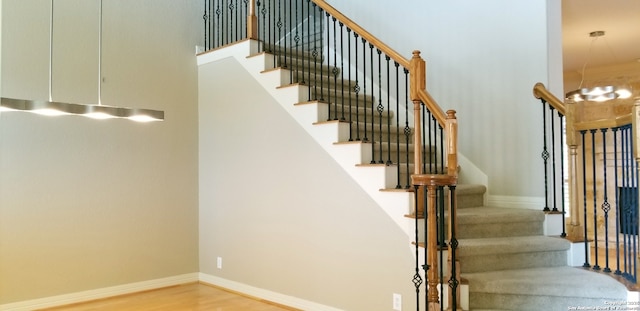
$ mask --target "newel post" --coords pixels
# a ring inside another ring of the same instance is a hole
[[[257,40],[258,38],[258,20],[255,10],[256,12],[256,1],[258,0],[250,0],[250,4],[249,11],[247,18],[247,38]]]
[[[457,140],[458,126],[456,114],[456,110],[449,110],[445,113],[447,114],[446,125],[446,132],[447,160],[447,174],[451,176],[457,176],[458,159],[457,158]]]
[[[568,180],[569,200],[570,216],[568,234],[573,240],[584,240],[584,234],[582,225],[580,221],[578,178],[578,164],[577,160],[578,150],[578,141],[577,132],[575,128],[576,118],[576,102],[569,100],[566,106],[567,108],[565,117],[566,119],[566,143],[569,151],[568,166]]]
[[[422,102],[419,95],[420,90],[426,90],[426,76],[425,71],[426,65],[424,60],[420,56],[420,51],[415,50],[410,61],[410,95],[414,105],[414,131],[415,129],[414,138],[414,174],[421,174],[422,160],[422,139],[421,135],[422,131],[421,108]]]

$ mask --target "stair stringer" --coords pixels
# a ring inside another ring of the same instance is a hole
[[[414,229],[413,220],[405,217],[410,211],[413,205],[413,192],[403,191],[384,192],[380,190],[386,187],[390,178],[395,178],[395,166],[355,166],[358,164],[365,163],[368,151],[360,144],[333,144],[344,139],[341,135],[348,134],[348,127],[347,123],[333,122],[320,125],[314,124],[321,120],[322,114],[321,110],[308,105],[294,105],[298,103],[308,101],[306,86],[300,85],[280,86],[289,84],[289,71],[284,69],[272,70],[266,55],[259,53],[259,42],[252,40],[244,40],[234,44],[199,55],[197,61],[199,65],[231,57],[235,58],[255,80],[259,82],[263,87],[325,151],[329,153],[333,158],[387,214],[405,233],[409,241],[413,241]]]

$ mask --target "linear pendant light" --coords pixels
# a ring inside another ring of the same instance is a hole
[[[49,50],[49,101],[19,99],[0,97],[0,111],[21,111],[34,113],[51,116],[66,115],[78,115],[98,119],[121,118],[139,122],[164,121],[164,111],[148,109],[118,107],[102,105],[101,100],[102,68],[102,13],[103,1],[100,0],[99,19],[98,89],[98,104],[82,104],[58,102],[53,101],[52,94],[52,70],[53,48],[53,20],[54,0],[51,0],[50,17]]]

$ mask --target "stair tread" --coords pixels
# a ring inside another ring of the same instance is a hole
[[[626,301],[626,287],[614,279],[607,275],[586,270],[582,268],[564,266],[562,267],[550,267],[523,269],[470,273],[463,273],[464,277],[468,279],[470,292],[480,292],[517,295],[538,295],[564,297],[603,298]],[[593,297],[596,292],[601,297]]]
[[[543,236],[519,236],[517,237],[505,237],[460,239],[459,244],[460,255],[465,257],[478,255],[516,253],[525,253],[545,251],[567,251],[570,247],[570,242],[562,238]]]
[[[515,222],[544,221],[544,212],[536,210],[521,209],[513,208],[489,207],[484,206],[480,207],[471,207],[458,209],[457,214],[458,224],[463,225],[463,224],[486,223],[500,223],[507,222],[511,223]]]

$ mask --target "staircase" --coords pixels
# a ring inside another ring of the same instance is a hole
[[[568,266],[567,261],[570,244],[565,239],[543,236],[544,214],[540,211],[483,206],[485,191],[484,185],[458,185],[456,193],[458,200],[458,220],[459,258],[463,278],[468,285],[468,308],[472,310],[567,310],[571,307],[606,307],[605,302],[627,301],[627,289],[611,277]],[[258,41],[248,40],[200,56],[199,61],[208,58],[218,59],[234,56],[294,118],[325,148],[380,206],[407,233],[409,245],[413,235],[413,220],[406,217],[412,210],[412,192],[404,187],[398,189],[396,183],[398,171],[403,181],[412,167],[412,163],[397,163],[390,165],[383,163],[371,163],[373,153],[384,151],[391,138],[385,135],[377,136],[375,140],[354,140],[345,117],[329,115],[327,106],[345,97],[372,102],[372,95],[352,92],[354,81],[334,81],[335,70],[330,66],[325,66],[310,74],[307,70],[311,55],[307,53],[289,53],[286,69],[282,66],[285,59],[262,52]],[[347,110],[360,122],[361,127],[371,127],[371,118],[364,124],[364,116],[369,115],[374,107]],[[387,118],[395,116],[395,111],[385,111],[382,124],[376,123],[375,128],[386,127]],[[391,124],[390,132],[402,131],[402,125]],[[315,87],[319,80],[326,88],[320,94]],[[292,79],[305,78],[304,83],[292,83]],[[408,154],[402,154],[399,159],[412,159]]]

